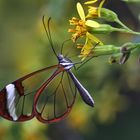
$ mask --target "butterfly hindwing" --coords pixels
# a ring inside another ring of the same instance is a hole
[[[72,80],[66,71],[64,71],[58,75],[49,82],[44,89],[44,90],[38,94],[35,100],[35,114],[38,120],[45,123],[49,123],[56,122],[60,120],[66,116],[70,111],[74,103],[76,95],[77,90]]]

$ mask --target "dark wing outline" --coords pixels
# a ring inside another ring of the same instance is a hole
[[[72,92],[72,89],[70,81],[70,77],[68,73],[67,74],[67,70],[66,72],[63,67],[59,67],[46,82],[40,87],[36,93],[34,100],[34,112],[36,117],[40,122],[45,123],[52,123],[57,122],[63,119],[68,115],[71,110],[76,98],[76,94],[77,90],[76,85],[74,91],[75,92],[73,96],[73,100],[71,104],[72,105],[68,105],[68,103],[65,90],[63,86],[62,79],[63,81],[63,74],[66,73],[68,78],[69,85]],[[57,76],[55,75],[61,74],[59,73],[63,72],[62,75],[60,82],[57,87],[56,90],[57,92],[57,88],[60,86],[62,86],[62,90],[64,94],[65,100],[66,100],[67,110],[62,114],[58,116],[55,115],[55,92],[54,95],[54,118],[49,119],[45,119],[40,115],[42,115],[41,113],[37,111],[37,103],[40,96],[49,83],[49,82],[53,81],[51,80]]]
[[[24,87],[22,86],[22,82],[27,79],[33,76],[34,75],[44,71],[50,70],[56,68],[58,68],[58,65],[52,65],[54,66],[47,67],[40,70],[36,71],[24,76],[21,78],[20,78],[17,80],[11,83],[12,84],[14,85],[20,97],[25,96],[22,98],[25,98],[26,94],[24,92]],[[11,117],[9,112],[7,108],[7,93],[6,88],[3,88],[0,92],[0,116],[1,116],[6,119],[13,121],[14,121],[12,117]],[[21,114],[16,121],[20,121],[20,122],[29,120],[33,118],[35,116],[34,111],[34,106],[33,108],[30,116]],[[23,102],[24,104],[24,101]]]

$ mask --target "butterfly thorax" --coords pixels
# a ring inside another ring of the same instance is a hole
[[[65,70],[67,70],[71,69],[74,65],[70,59],[66,58],[61,54],[58,54],[57,59],[58,57],[59,64],[63,67],[64,67]]]

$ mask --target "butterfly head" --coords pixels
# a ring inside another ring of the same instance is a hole
[[[62,54],[58,54],[57,59],[58,57],[59,64],[64,67],[65,70],[67,70],[71,69],[74,65],[70,59],[69,61],[69,59],[64,57]]]

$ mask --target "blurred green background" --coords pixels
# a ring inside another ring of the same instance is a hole
[[[30,121],[22,123],[14,123],[0,118],[0,140],[59,140],[57,139],[64,140],[118,140],[140,140],[140,64],[137,63],[137,59],[140,51],[134,53],[126,64],[122,65],[115,64],[111,65],[108,62],[108,56],[93,59],[79,70],[74,72],[78,78],[88,90],[94,98],[95,102],[95,107],[91,108],[83,103],[80,97],[78,96],[75,104],[69,116],[60,122],[55,124],[43,124],[34,119]],[[75,15],[77,15],[75,7],[77,0],[2,0],[0,2],[0,88],[2,89],[5,85],[18,78],[33,71],[37,70],[57,63],[51,53],[42,23],[41,19],[44,14],[47,17],[52,17],[52,22],[51,29],[53,40],[59,47],[63,41],[71,37],[67,32],[69,25],[68,20]],[[127,4],[121,1],[110,1],[112,0],[106,2],[105,6],[117,12],[120,18],[126,25],[139,32],[139,23],[138,19],[140,11],[140,4],[131,3]],[[100,39],[106,44],[114,44],[119,45],[129,41],[136,42],[140,42],[140,37],[125,34],[113,33],[114,34],[101,36]],[[57,48],[58,51],[61,48]],[[113,23],[114,26],[117,26]]]

